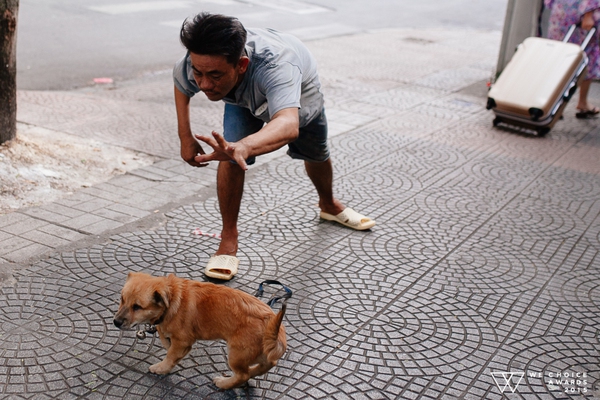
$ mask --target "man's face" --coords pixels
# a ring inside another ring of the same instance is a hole
[[[229,64],[225,56],[217,55],[203,55],[190,53],[191,62],[195,80],[201,91],[204,92],[208,99],[212,101],[217,101],[222,99],[237,86],[242,79],[248,65],[249,59],[243,55],[236,65]]]

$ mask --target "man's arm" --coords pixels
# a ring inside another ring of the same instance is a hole
[[[259,131],[237,142],[226,142],[222,136],[218,133],[213,131],[213,136],[195,136],[200,140],[208,144],[215,150],[210,154],[196,156],[195,160],[199,163],[203,163],[216,160],[220,161],[233,160],[237,162],[243,170],[247,170],[247,166],[245,160],[249,157],[270,153],[293,141],[298,137],[299,131],[299,119],[298,108],[286,108],[276,113],[271,120]]]
[[[181,156],[184,161],[193,166],[199,167],[208,165],[209,164],[197,162],[194,158],[199,154],[206,154],[200,145],[195,139],[192,133],[190,119],[190,109],[189,111],[190,98],[175,87],[174,92],[175,103],[178,127],[178,134],[180,139],[181,149]]]

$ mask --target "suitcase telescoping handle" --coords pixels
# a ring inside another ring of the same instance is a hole
[[[581,45],[581,49],[584,51],[591,40],[596,31],[596,27],[592,27],[586,36],[584,40]],[[565,43],[569,40],[576,28],[576,27],[580,27],[581,23],[577,23],[579,24],[575,24],[571,25],[568,31],[563,40]]]

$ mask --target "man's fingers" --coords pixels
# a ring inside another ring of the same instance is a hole
[[[207,144],[213,148],[214,150],[217,146],[218,148],[218,143],[216,142],[214,138],[208,136],[196,135],[195,137],[199,140]]]
[[[212,152],[214,153],[205,154],[201,154],[197,155],[194,159],[197,163],[207,165],[207,163],[211,161],[216,160],[216,153]]]
[[[213,131],[212,134],[219,146],[222,150],[223,151],[229,154],[233,151],[233,147],[231,146],[229,142],[226,141],[222,135],[217,132]]]
[[[242,154],[236,151],[236,143],[230,143],[226,141],[222,135],[215,131],[212,131],[212,137],[207,136],[197,135],[195,137],[213,148],[213,153],[198,155],[193,159],[199,163],[207,163],[211,161],[218,161],[233,160],[244,170],[249,170],[245,159]]]

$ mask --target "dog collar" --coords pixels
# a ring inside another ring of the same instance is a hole
[[[145,324],[145,325],[144,329],[141,329],[136,332],[136,337],[141,340],[145,339],[147,333],[154,335],[157,331],[157,325],[161,324],[164,320],[166,314],[166,310],[160,317],[151,324]]]
[[[164,320],[166,314],[166,310],[158,319],[154,321],[151,325],[155,326],[161,324]]]

